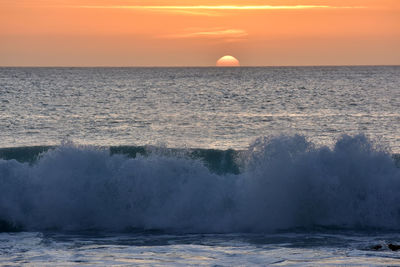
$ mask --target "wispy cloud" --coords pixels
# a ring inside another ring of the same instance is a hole
[[[246,31],[239,29],[228,29],[212,28],[214,29],[198,30],[200,29],[194,30],[196,29],[188,29],[183,33],[168,35],[159,36],[159,38],[174,39],[195,38],[224,39],[231,40],[242,39],[249,35]]]
[[[183,10],[175,9],[177,10],[171,9],[167,10],[163,10],[157,9],[159,10],[154,9],[153,12],[159,12],[175,14],[182,15],[187,15],[204,16],[208,16],[212,17],[221,16],[221,13],[217,11],[207,10]]]
[[[318,5],[185,5],[176,6],[158,5],[104,5],[100,6],[80,5],[82,6],[75,6],[80,8],[105,9],[126,9],[150,11],[177,11],[196,12],[192,14],[203,15],[208,15],[213,13],[202,13],[205,11],[242,10],[290,10],[313,9],[340,9],[363,8],[367,8],[362,6],[340,6]]]

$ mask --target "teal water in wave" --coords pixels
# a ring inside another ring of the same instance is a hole
[[[398,265],[400,261],[398,252],[390,250],[391,244],[400,244],[400,140],[398,135],[400,128],[400,67],[272,67],[265,68],[0,68],[0,265],[140,265],[144,266],[197,265],[296,265]]]

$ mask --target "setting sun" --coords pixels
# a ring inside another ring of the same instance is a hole
[[[222,57],[216,62],[216,66],[221,67],[236,67],[240,66],[239,62],[235,57],[228,55]]]

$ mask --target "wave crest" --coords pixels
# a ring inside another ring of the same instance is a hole
[[[30,230],[56,229],[65,230],[103,229],[119,231],[129,228],[170,230],[188,232],[226,232],[249,231],[256,232],[295,227],[332,226],[352,228],[365,228],[400,229],[400,171],[390,154],[377,148],[364,136],[344,136],[338,140],[333,148],[317,147],[299,135],[290,137],[260,138],[254,142],[245,153],[241,153],[243,165],[241,173],[235,174],[230,173],[220,174],[210,171],[201,160],[186,156],[140,155],[132,158],[119,154],[110,155],[107,149],[74,146],[67,144],[44,152],[36,162],[32,164],[18,162],[14,160],[0,160],[0,222]]]

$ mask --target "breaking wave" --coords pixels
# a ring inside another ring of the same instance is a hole
[[[158,229],[166,231],[191,232],[260,232],[297,227],[333,226],[354,229],[370,228],[385,229],[400,229],[400,170],[391,154],[377,147],[363,135],[341,137],[332,148],[316,146],[300,135],[258,139],[245,151],[192,150],[186,151],[160,149],[153,151],[140,147],[121,147],[107,148],[85,147],[66,144],[56,147],[39,147],[7,149],[0,150],[0,219],[0,230],[9,231],[14,229],[33,230],[85,230],[89,229],[119,231],[130,229]]]

